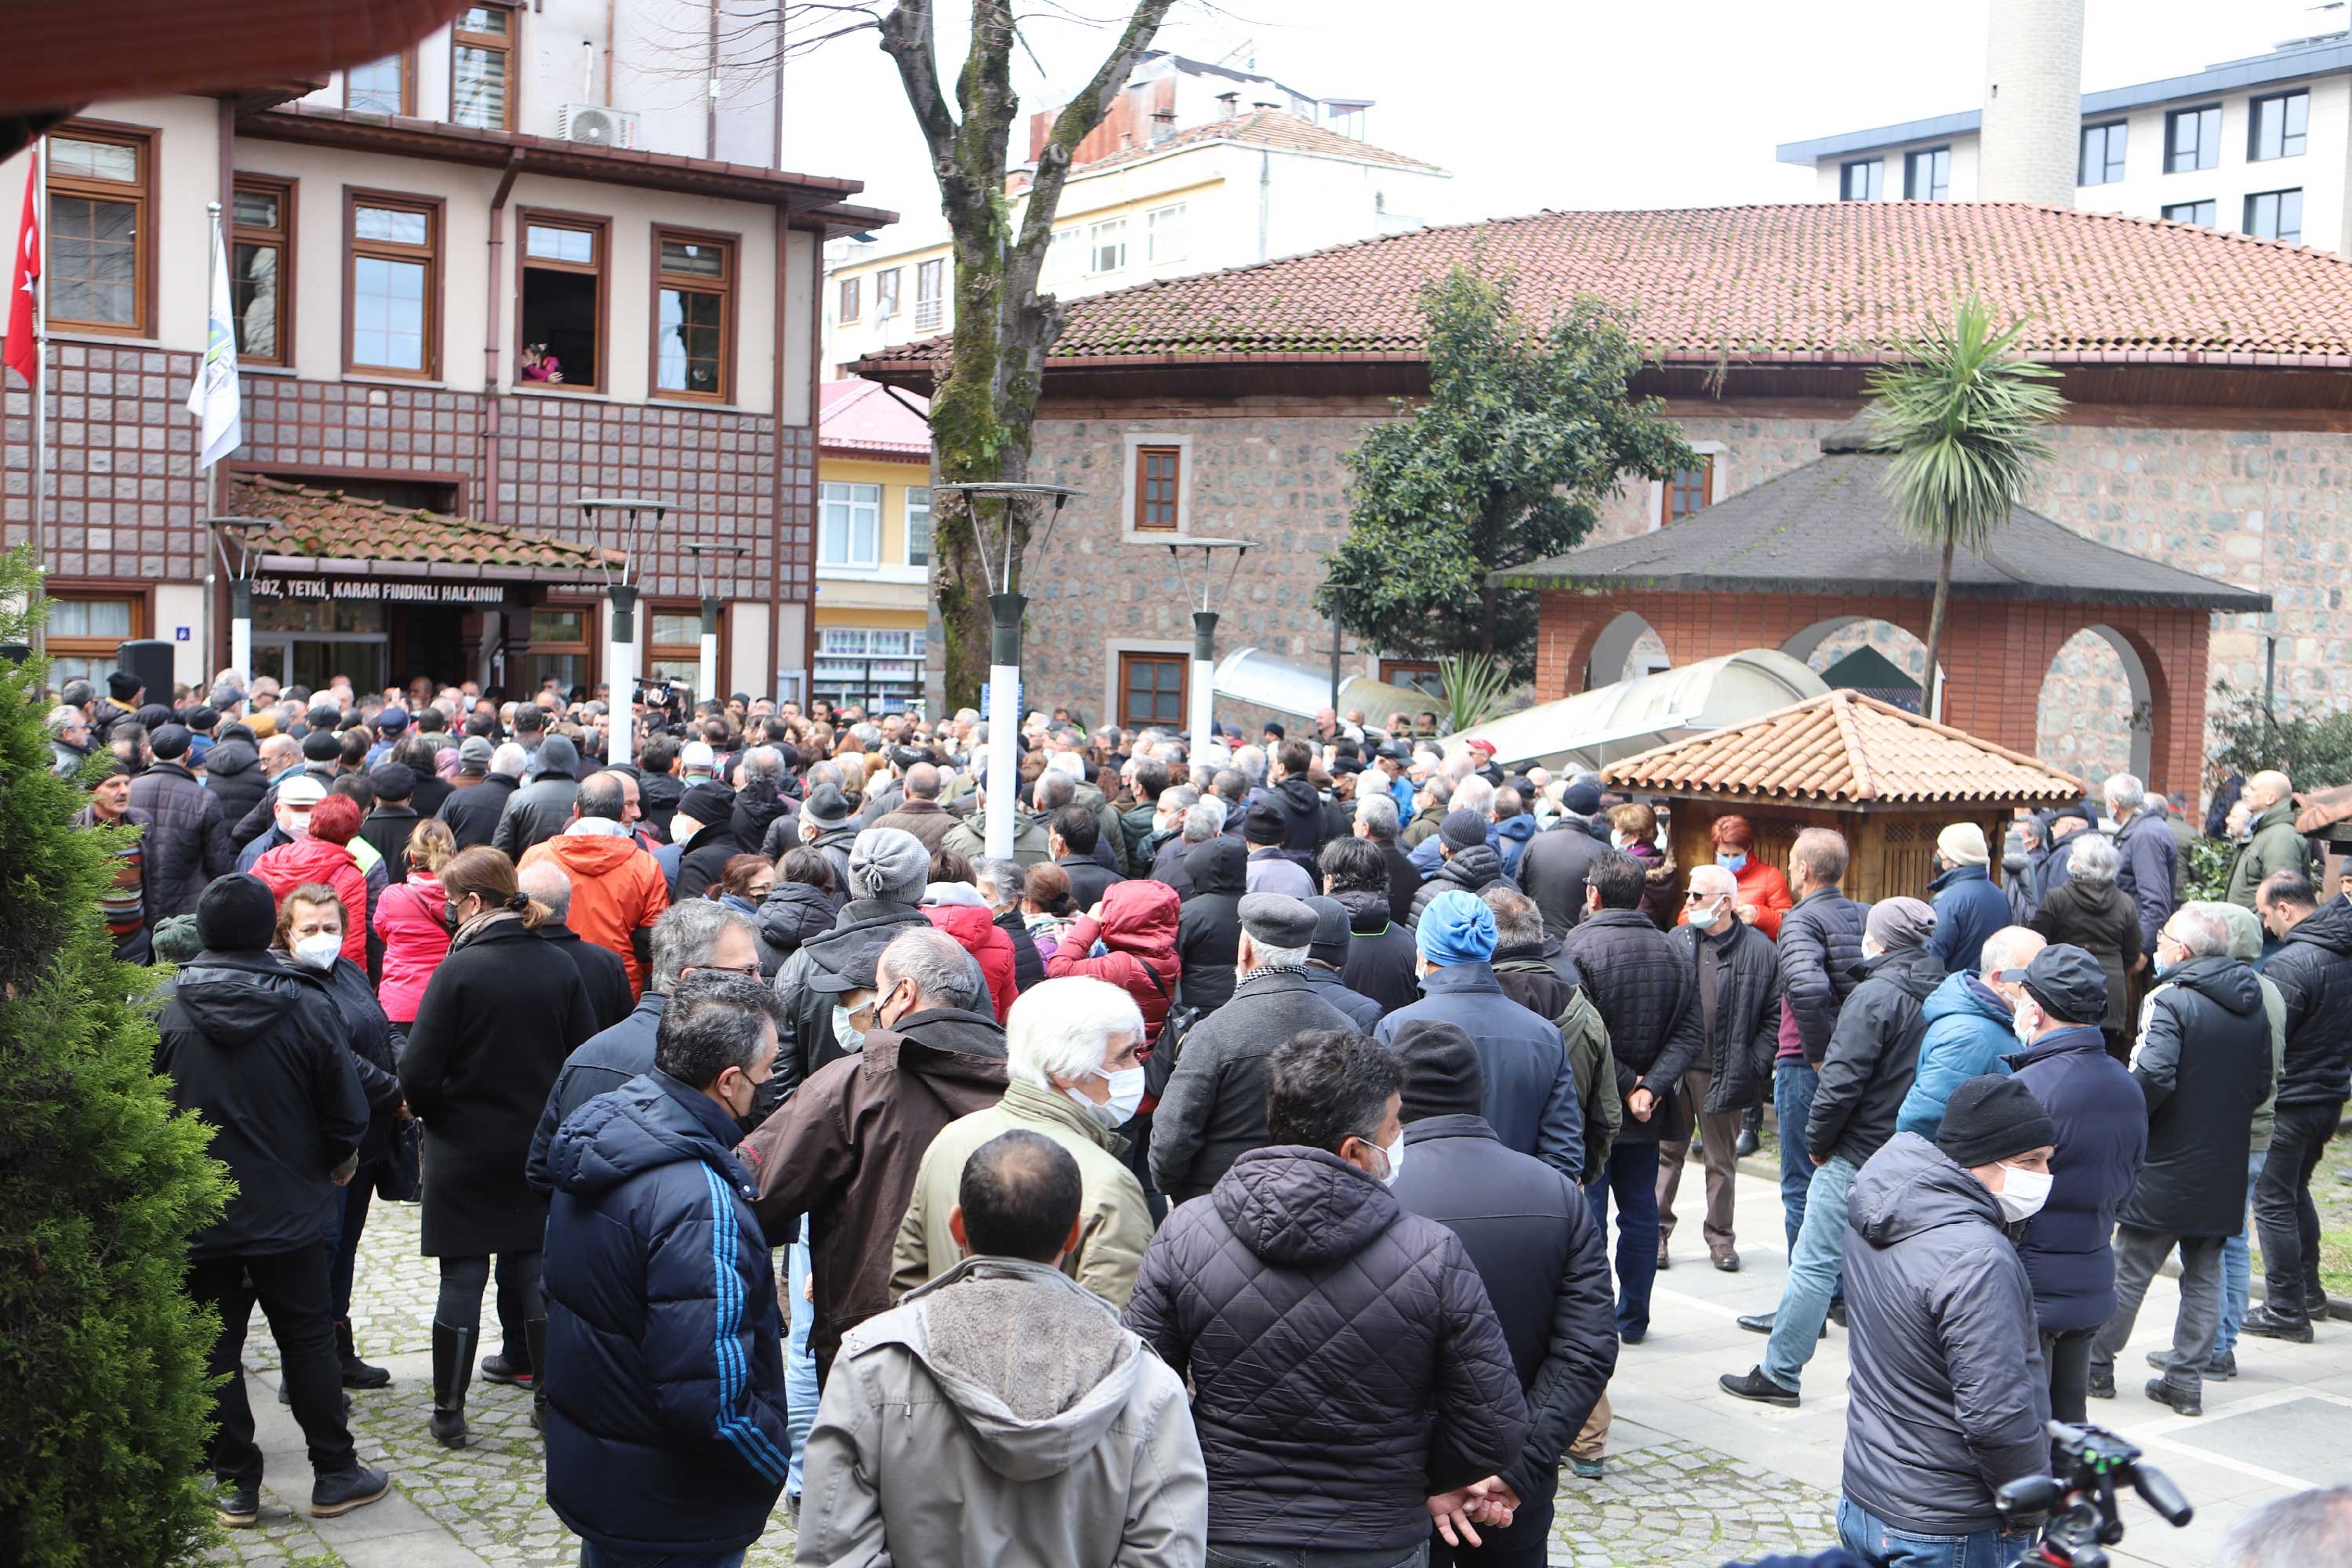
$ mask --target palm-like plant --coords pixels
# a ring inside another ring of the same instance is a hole
[[[2059,373],[2012,353],[2027,323],[2022,319],[1996,330],[1990,308],[1972,291],[1948,325],[1938,324],[1904,347],[1905,363],[1875,373],[1871,379],[1873,447],[1895,454],[1885,481],[1904,532],[1941,551],[1929,624],[1922,683],[1930,714],[1935,711],[1937,673],[1956,549],[1982,554],[1992,534],[2021,501],[2035,464],[2052,453],[2045,428],[2062,412],[2065,401],[2050,384]]]
[[[1447,732],[1452,734],[1483,722],[1498,712],[1511,686],[1509,667],[1503,658],[1483,654],[1447,655],[1437,659]]]

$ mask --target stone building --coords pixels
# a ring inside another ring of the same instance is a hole
[[[1627,538],[1816,459],[1825,435],[1861,410],[1868,374],[1973,285],[2002,317],[2027,317],[2026,346],[2062,371],[2069,405],[2027,506],[2103,543],[2272,596],[2269,616],[2216,616],[2207,635],[2212,678],[2260,688],[2265,635],[2276,634],[2280,690],[2292,701],[2352,700],[2343,575],[2352,547],[2352,264],[2303,248],[2127,217],[1997,203],[1801,205],[1670,212],[1553,213],[1398,236],[1076,302],[1047,371],[1032,474],[1086,490],[1029,565],[1031,690],[1096,713],[1135,718],[1129,695],[1161,689],[1160,660],[1183,664],[1190,626],[1162,542],[1192,533],[1256,539],[1219,628],[1221,649],[1255,645],[1321,668],[1331,635],[1308,601],[1349,522],[1345,455],[1365,425],[1427,388],[1416,305],[1423,283],[1462,263],[1513,274],[1517,308],[1538,321],[1580,292],[1634,310],[1633,333],[1654,358],[1635,389],[1662,397],[1701,460],[1667,482],[1629,481],[1608,508],[1594,540]],[[2084,773],[2119,766],[2130,752],[2129,681],[2088,618],[2039,672],[2041,753]],[[1872,639],[1917,677],[1920,651],[1906,633],[1866,621],[1809,650],[1818,667]],[[927,390],[934,347],[919,343],[869,358],[866,374]],[[1625,671],[1551,668],[1537,695],[1552,698]],[[1672,636],[1635,644],[1626,668],[1675,660]],[[1350,668],[1393,678],[1407,668],[1376,649],[1349,652]]]

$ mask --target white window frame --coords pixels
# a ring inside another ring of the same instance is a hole
[[[819,534],[819,567],[867,571],[880,568],[882,485],[848,481],[824,481],[820,484]],[[862,560],[855,556],[860,510],[864,510],[872,555]],[[827,558],[836,505],[844,510],[840,521],[841,559]],[[871,492],[870,500],[856,492]]]
[[[1723,441],[1710,439],[1686,440],[1686,444],[1695,454],[1711,458],[1708,491],[1708,508],[1719,505],[1734,493],[1728,447]],[[1647,480],[1645,520],[1642,531],[1657,531],[1662,526],[1661,518],[1664,503],[1665,480]]]
[[[1124,217],[1099,221],[1089,226],[1086,268],[1089,276],[1099,276],[1124,270],[1127,264],[1127,221]],[[1114,264],[1107,267],[1100,264],[1105,247],[1104,234],[1110,230],[1115,236],[1117,258]]]
[[[935,543],[932,529],[931,490],[928,485],[920,486],[909,485],[905,488],[905,562],[909,568],[928,572]],[[916,563],[914,546],[919,518],[923,531],[925,561]]]
[[[1049,279],[1066,280],[1083,274],[1082,261],[1087,253],[1083,241],[1085,237],[1076,224],[1055,231],[1051,237],[1044,271]]]
[[[940,328],[943,319],[947,266],[945,257],[914,262],[914,268],[917,297],[913,315],[913,326],[920,331]],[[928,280],[933,291],[927,295],[924,289]]]
[[[1119,519],[1123,542],[1160,545],[1181,539],[1191,532],[1190,500],[1194,474],[1195,451],[1192,435],[1131,430],[1123,435],[1122,459],[1122,493]],[[1135,522],[1139,498],[1137,487],[1138,449],[1144,447],[1178,448],[1179,466],[1176,527],[1172,532],[1165,529],[1138,530]],[[1137,651],[1160,651],[1139,644]]]
[[[1156,266],[1186,259],[1187,204],[1180,202],[1151,210],[1145,215],[1147,264]]]

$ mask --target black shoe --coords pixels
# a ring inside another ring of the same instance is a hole
[[[321,1519],[339,1517],[386,1497],[391,1485],[387,1471],[359,1466],[348,1471],[316,1478],[311,1495],[311,1518]]]
[[[1743,1129],[1735,1144],[1735,1157],[1748,1157],[1759,1152],[1760,1141],[1757,1131]]]
[[[2329,1296],[2324,1286],[2306,1282],[2305,1289],[2306,1310],[2309,1316],[2315,1319],[2324,1319],[2329,1315],[2331,1304]]]
[[[2177,1414],[2186,1416],[2199,1416],[2202,1415],[2201,1394],[2175,1388],[2162,1377],[2148,1380],[2145,1386],[2146,1396],[2151,1401],[2167,1405]]]
[[[1739,1327],[1749,1331],[1769,1335],[1773,1330],[1777,1315],[1777,1310],[1755,1314],[1741,1315],[1736,1320]]]
[[[487,1382],[527,1388],[531,1386],[535,1374],[530,1366],[520,1366],[501,1353],[484,1358],[479,1364],[480,1374]]]
[[[1671,1264],[1668,1249],[1664,1244],[1661,1243],[1656,1254],[1656,1269],[1660,1272],[1669,1270]]]
[[[530,1384],[532,1395],[531,1426],[543,1433],[545,1407],[547,1398],[544,1375],[547,1320],[543,1317],[527,1320],[525,1325],[526,1345],[535,1371]]]
[[[251,1528],[257,1523],[259,1510],[257,1487],[244,1487],[224,1484],[218,1495],[215,1512],[216,1522],[224,1529]]]
[[[1826,1313],[1827,1321],[1834,1323],[1842,1329],[1849,1327],[1846,1305],[1843,1300],[1834,1300],[1829,1307]]]
[[[392,1380],[388,1369],[362,1361],[356,1354],[352,1327],[348,1317],[337,1320],[335,1328],[342,1385],[347,1389],[374,1389],[388,1386]]]
[[[2265,1303],[2251,1309],[2242,1323],[2241,1334],[2310,1344],[2314,1340],[2314,1332],[2308,1318],[2293,1319],[2274,1314]]]
[[[445,1447],[457,1449],[467,1446],[468,1438],[465,1416],[465,1401],[472,1373],[471,1351],[478,1331],[451,1326],[436,1321],[432,1325],[433,1405],[430,1426],[432,1436]]]
[[[2233,1352],[2215,1352],[2200,1373],[2205,1380],[2228,1381],[2237,1376],[2237,1366]],[[2152,1351],[2146,1355],[2146,1363],[2150,1369],[2161,1373],[2169,1372],[2172,1362],[2171,1352],[2165,1351]]]
[[[1801,1398],[1797,1392],[1783,1387],[1771,1380],[1758,1366],[1746,1374],[1738,1376],[1725,1374],[1718,1378],[1719,1386],[1727,1393],[1742,1399],[1786,1407],[1797,1407]]]
[[[2111,1369],[2103,1373],[2095,1368],[2089,1372],[2086,1385],[2087,1397],[2101,1399],[2113,1399],[2116,1397],[2116,1388]]]

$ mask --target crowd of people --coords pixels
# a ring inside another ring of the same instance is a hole
[[[2010,823],[1998,881],[1983,823],[1949,823],[1919,897],[1847,898],[1848,846],[1820,826],[1771,844],[1740,814],[1714,816],[1701,863],[1678,865],[1663,805],[1612,795],[1593,775],[1502,771],[1484,743],[1444,745],[1406,714],[1195,738],[1027,716],[1014,779],[989,777],[984,723],[734,700],[640,712],[635,757],[611,757],[604,703],[447,689],[289,690],[228,673],[203,696],[70,682],[48,719],[57,771],[80,780],[118,873],[100,912],[124,960],[166,963],[158,1065],[238,1183],[226,1213],[197,1239],[187,1289],[221,1310],[215,1470],[225,1526],[254,1523],[262,1467],[238,1361],[253,1306],[267,1312],[325,1518],[382,1498],[390,1480],[355,1457],[346,1393],[383,1387],[350,1331],[356,1258],[373,1199],[416,1200],[440,1284],[431,1326],[432,1438],[464,1447],[475,1376],[530,1389],[553,1506],[593,1564],[736,1563],[782,1500],[803,1562],[1136,1563],[1305,1568],[1544,1562],[1560,1474],[1603,1475],[1620,1348],[1643,1344],[1692,1162],[1708,1264],[1736,1272],[1735,1184],[1771,1109],[1790,1266],[1760,1361],[1724,1393],[1789,1407],[1832,1323],[1852,1341],[1841,1542],[1868,1563],[2008,1564],[2032,1526],[1995,1507],[2000,1487],[2050,1468],[2046,1426],[2106,1398],[2151,1276],[2177,1250],[2181,1306],[2146,1397],[2189,1415],[2248,1339],[2309,1340],[2325,1309],[2310,1182],[2352,1084],[2352,898],[2322,893],[2282,774],[2254,774],[2212,827],[2236,845],[2224,900],[2182,900],[2186,809],[2118,773],[2095,800]],[[2252,1300],[2249,1206],[2265,1277]]]

